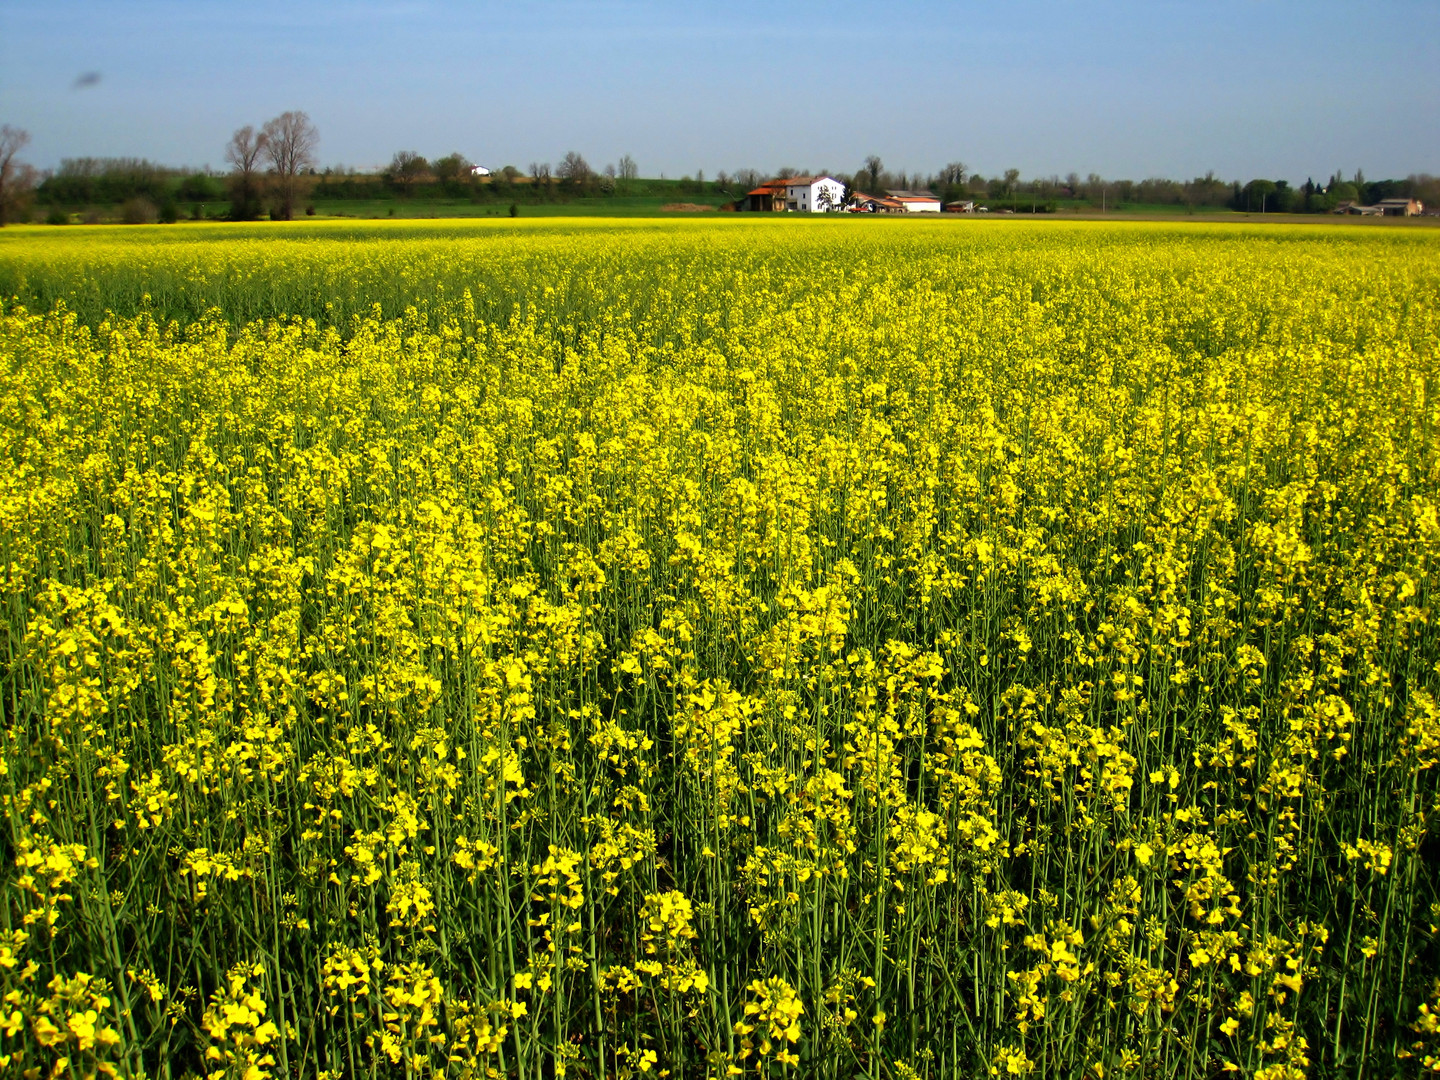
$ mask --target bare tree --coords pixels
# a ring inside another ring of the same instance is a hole
[[[319,139],[318,131],[305,112],[292,109],[272,119],[265,124],[261,134],[265,141],[264,154],[269,164],[276,198],[275,216],[283,220],[290,220],[293,216],[294,206],[303,191],[306,171],[314,168],[314,155]]]
[[[1098,193],[1100,199],[1102,212],[1105,210],[1107,198],[1106,181],[1097,173],[1093,172],[1088,174],[1085,183],[1086,198],[1093,204]]]
[[[36,172],[33,167],[17,160],[17,154],[31,141],[28,131],[3,124],[0,128],[0,228],[17,215],[24,205],[36,183]]]
[[[265,136],[261,133],[257,133],[252,125],[246,125],[234,131],[225,151],[225,160],[238,172],[249,175],[257,172],[265,144]]]
[[[883,170],[883,163],[879,155],[870,155],[865,160],[863,172],[868,178],[872,192],[878,189],[881,174]]]
[[[592,174],[590,167],[584,157],[578,152],[573,150],[566,153],[557,171],[560,178],[577,185],[583,184]]]
[[[394,154],[388,171],[392,181],[400,187],[403,194],[408,195],[414,184],[423,177],[430,167],[426,159],[414,151],[404,150]]]
[[[638,178],[638,167],[635,161],[630,154],[626,153],[621,158],[618,164],[618,174],[620,179],[625,180],[633,180]]]
[[[252,125],[246,125],[234,131],[225,151],[225,158],[232,170],[230,181],[231,197],[231,217],[237,220],[250,220],[259,215],[261,198],[260,179],[260,162],[265,146],[266,139],[263,133],[257,133]]]
[[[963,186],[967,175],[967,166],[962,162],[957,161],[949,163],[942,168],[936,178],[937,183],[943,187],[956,187]]]

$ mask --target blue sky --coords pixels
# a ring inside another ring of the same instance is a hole
[[[72,156],[134,155],[176,165],[220,167],[231,130],[293,108],[307,110],[321,133],[321,163],[373,167],[403,148],[434,157],[455,149],[489,166],[558,160],[574,148],[598,168],[629,152],[647,175],[790,167],[851,171],[874,152],[891,168],[925,172],[957,159],[987,176],[1013,166],[1027,176],[1097,172],[1108,177],[1193,176],[1212,169],[1222,177],[1323,178],[1337,168],[1377,177],[1440,170],[1440,3],[1430,0],[1280,2],[1276,0],[996,0],[982,5],[914,0],[795,3],[760,0],[680,5],[628,0],[542,0],[518,5],[437,0],[256,0],[0,1],[0,120],[32,132],[29,161],[44,168]]]

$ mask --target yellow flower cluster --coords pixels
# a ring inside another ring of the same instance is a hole
[[[245,963],[232,968],[226,978],[226,985],[214,993],[202,1019],[202,1025],[210,1041],[206,1054],[206,1059],[219,1067],[208,1073],[209,1080],[267,1080],[276,1061],[269,1047],[278,1040],[280,1032],[273,1020],[267,1019],[268,1008],[264,998],[251,981],[263,979],[266,973],[264,965]]]
[[[0,888],[0,1072],[7,1076],[453,1077],[794,1075],[1292,1077],[1435,1069],[1440,794],[1440,633],[1434,608],[1440,533],[1440,251],[1434,230],[1027,222],[766,221],[208,226],[167,233],[6,229],[0,237],[0,801],[6,813]]]
[[[788,1048],[799,1041],[801,1034],[800,1019],[805,1010],[794,989],[781,977],[753,980],[748,989],[753,998],[744,1005],[745,1020],[736,1022],[734,1031],[741,1039],[741,1048],[737,1056],[741,1061],[757,1053],[761,1059],[771,1058],[782,1066],[799,1065],[799,1057]]]

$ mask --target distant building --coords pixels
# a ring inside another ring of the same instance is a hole
[[[785,210],[786,193],[785,180],[771,180],[747,193],[745,210],[755,212],[779,212]]]
[[[777,178],[761,185],[746,194],[746,209],[752,211],[818,213],[840,210],[844,204],[845,190],[841,182],[829,176]]]
[[[973,200],[965,200],[948,203],[944,205],[943,210],[948,213],[975,213],[975,204]]]
[[[851,196],[850,210],[854,212],[867,213],[905,213],[904,205],[898,200],[887,197],[876,197],[855,191]]]
[[[939,197],[928,191],[896,190],[887,190],[886,195],[899,202],[907,213],[940,213],[942,209],[942,203]]]
[[[1382,199],[1375,205],[1384,216],[1416,216],[1422,214],[1424,210],[1423,204],[1418,199],[1402,197]]]
[[[472,165],[470,171],[471,176],[477,178],[489,177],[492,171],[482,165]]]

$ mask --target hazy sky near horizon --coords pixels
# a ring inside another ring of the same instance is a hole
[[[988,176],[1014,166],[1025,176],[1097,172],[1108,177],[1189,177],[1323,179],[1336,169],[1378,177],[1440,171],[1440,4],[1432,0],[1310,0],[1012,0],[980,4],[900,0],[662,4],[641,0],[535,0],[522,4],[436,0],[127,0],[0,0],[0,120],[32,132],[27,159],[44,169],[78,156],[137,156],[167,164],[220,167],[231,130],[290,109],[305,109],[319,128],[321,165],[380,166],[401,148],[434,157],[454,150],[491,167],[558,161],[576,149],[597,169],[629,152],[646,176],[782,167],[853,172],[873,152],[890,168],[928,173],[955,159]]]

